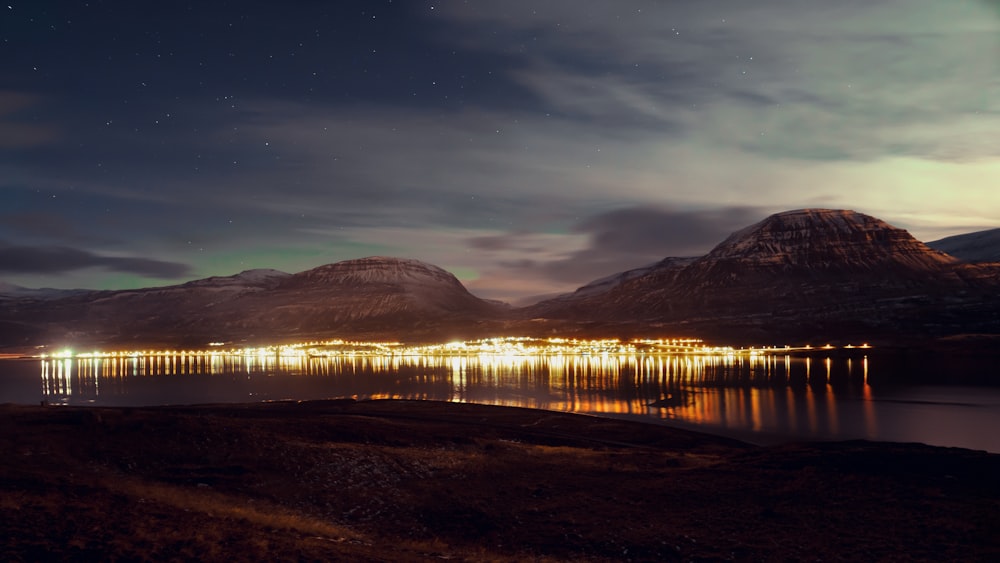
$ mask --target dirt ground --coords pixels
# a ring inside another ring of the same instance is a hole
[[[642,423],[521,409],[432,402],[344,401],[144,408],[0,407],[0,560],[7,561],[847,561],[1000,561],[1000,455],[908,444],[849,442],[757,447],[717,437]]]

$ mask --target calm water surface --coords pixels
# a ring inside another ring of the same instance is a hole
[[[436,400],[502,405],[635,418],[727,435],[761,444],[804,439],[862,439],[917,442],[1000,451],[1000,387],[885,383],[879,375],[894,370],[861,354],[834,357],[661,355],[527,356],[425,356],[309,357],[193,355],[0,361],[0,403],[130,406],[316,399],[343,397]]]

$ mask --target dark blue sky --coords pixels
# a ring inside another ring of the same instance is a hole
[[[0,281],[27,286],[116,288],[168,284],[266,266],[293,272],[344,259],[379,254],[423,259],[451,270],[479,295],[512,300],[574,288],[594,278],[670,256],[704,253],[728,234],[775,211],[803,207],[852,207],[908,229],[923,240],[995,226],[1000,222],[1000,165],[995,140],[1000,121],[1000,3],[994,0],[888,0],[836,2],[779,0],[396,2],[7,2],[0,10]]]

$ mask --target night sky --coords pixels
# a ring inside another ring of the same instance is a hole
[[[382,255],[421,259],[453,271],[476,295],[513,301],[572,289],[595,278],[669,257],[703,254],[731,232],[778,211],[807,207],[850,208],[880,217],[925,241],[1000,225],[1000,0],[610,0],[181,2],[12,0],[0,6],[0,281],[29,287],[124,288],[163,285],[262,267],[294,272],[345,259]]]

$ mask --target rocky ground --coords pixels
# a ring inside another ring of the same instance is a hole
[[[498,561],[1000,561],[1000,455],[916,445],[857,442],[756,447],[721,438],[647,424],[529,410],[445,403],[349,401],[145,408],[0,407],[0,559],[7,561],[414,561],[437,560]]]

